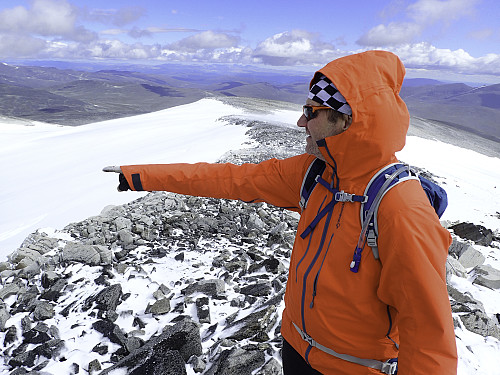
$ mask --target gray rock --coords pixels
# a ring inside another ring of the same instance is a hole
[[[201,297],[197,299],[195,303],[197,312],[198,320],[201,323],[211,323],[210,314],[209,304],[209,300],[208,297]]]
[[[34,366],[36,359],[36,354],[32,351],[27,351],[16,355],[12,358],[8,362],[10,366],[17,367],[21,366],[32,367]]]
[[[489,246],[493,240],[493,232],[485,227],[480,225],[476,225],[472,223],[461,223],[451,226],[455,234],[463,238],[474,241],[477,244],[485,246]]]
[[[487,287],[493,289],[500,289],[500,271],[494,268],[490,265],[482,265],[473,269],[477,275],[473,283]]]
[[[120,284],[115,284],[105,288],[101,291],[95,296],[89,297],[85,303],[86,309],[90,308],[93,302],[95,302],[99,310],[106,311],[115,311],[119,303],[121,303],[122,289]]]
[[[61,295],[63,290],[67,284],[67,280],[65,279],[58,279],[50,288],[41,294],[40,298],[56,302]]]
[[[36,321],[40,321],[53,318],[55,314],[55,312],[53,306],[48,302],[42,301],[37,304],[33,313],[33,319]]]
[[[96,359],[93,359],[88,365],[88,373],[91,375],[102,369],[100,362]]]
[[[47,289],[54,285],[57,280],[61,279],[61,276],[56,273],[57,272],[52,271],[43,272],[41,276],[41,284],[43,288]]]
[[[133,244],[134,240],[133,234],[132,234],[130,230],[126,229],[121,229],[118,233],[118,237],[122,244],[126,246],[129,245]]]
[[[191,365],[195,373],[202,373],[206,368],[206,364],[200,357],[196,356],[192,356],[188,361],[187,363]]]
[[[470,268],[478,266],[483,264],[486,258],[484,257],[482,253],[470,246],[464,251],[463,251],[458,260],[465,268]]]
[[[123,217],[119,217],[114,220],[114,224],[116,228],[116,231],[119,232],[124,229],[128,231],[131,231],[132,227],[132,222],[130,219]]]
[[[457,238],[453,238],[452,244],[450,245],[449,249],[449,253],[452,254],[456,255],[457,258],[459,258],[465,250],[466,251],[469,247],[473,247],[468,243],[459,241]]]
[[[19,282],[15,282],[8,284],[1,289],[0,290],[0,299],[3,300],[13,295],[17,295],[22,292],[26,290],[23,284]]]
[[[6,327],[6,322],[9,320],[11,316],[5,305],[1,300],[0,303],[0,331],[4,331]]]
[[[150,313],[154,315],[160,315],[165,314],[169,312],[171,308],[170,301],[168,298],[161,298],[153,303],[153,305],[148,305],[145,311],[145,313]]]
[[[106,246],[98,245],[94,245],[93,247],[98,253],[100,257],[100,264],[105,265],[110,265],[112,262],[112,257],[113,255],[111,250]]]
[[[461,315],[460,318],[467,329],[484,337],[488,336],[492,336],[500,340],[500,328],[496,322],[488,317],[484,312],[480,311],[476,311],[465,315]]]
[[[452,298],[451,305],[452,311],[456,313],[461,312],[469,312],[480,311],[485,312],[484,306],[481,302],[476,300],[468,293],[462,293],[449,284],[447,288],[450,297]]]
[[[226,338],[240,341],[244,339],[253,337],[260,332],[269,332],[277,320],[278,318],[276,311],[276,306],[267,306],[267,307],[259,310],[241,319],[235,321],[227,325],[225,329],[230,331]]]
[[[218,279],[214,279],[210,280],[202,280],[192,284],[182,290],[182,294],[189,295],[198,292],[203,293],[212,297],[217,296],[221,294],[225,291],[225,281]]]
[[[449,282],[452,274],[453,275],[460,277],[465,278],[467,277],[467,271],[461,263],[451,255],[448,255],[448,257],[446,260],[446,281]]]
[[[274,358],[271,358],[262,368],[259,373],[262,375],[281,375],[282,373],[282,367],[280,363]]]
[[[207,374],[208,375],[251,375],[253,371],[261,367],[265,362],[265,356],[264,352],[252,347],[247,350],[240,348],[234,348],[222,352],[219,359],[215,365],[211,367]]]
[[[251,213],[247,222],[247,228],[250,230],[256,229],[257,230],[262,230],[266,228],[266,225],[257,214],[253,213],[252,214]]]
[[[113,343],[120,345],[124,348],[126,348],[127,342],[127,338],[119,326],[108,320],[98,320],[92,324],[92,328],[99,332],[109,339]]]
[[[240,289],[240,292],[243,294],[253,296],[266,296],[270,295],[273,289],[270,281],[266,280],[259,280],[257,283],[250,285],[245,286]]]
[[[4,347],[11,346],[9,345],[16,341],[17,337],[17,330],[16,326],[10,326],[6,331],[3,343]]]
[[[99,252],[91,245],[86,245],[78,243],[70,242],[64,248],[62,254],[62,260],[68,262],[73,261],[86,264],[95,266],[100,264],[101,258]]]
[[[187,374],[185,364],[193,355],[198,356],[202,354],[201,339],[199,329],[195,323],[190,320],[185,319],[170,327],[166,328],[161,335],[151,339],[140,348],[129,355],[110,368],[103,371],[101,375],[109,374],[118,369],[125,369],[128,374],[177,375],[182,375]]]

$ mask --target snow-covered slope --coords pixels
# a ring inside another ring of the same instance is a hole
[[[128,192],[120,194],[116,191],[116,175],[103,173],[103,166],[148,163],[188,162],[204,161],[213,162],[227,150],[238,149],[245,140],[245,127],[227,126],[225,122],[217,120],[222,116],[238,114],[243,111],[216,100],[202,100],[198,102],[153,113],[76,127],[58,126],[39,123],[21,124],[17,121],[0,120],[0,162],[2,173],[0,196],[0,260],[3,260],[19,246],[28,234],[40,227],[50,227],[61,228],[70,222],[82,220],[89,216],[98,214],[106,205],[124,203],[137,198],[137,194]]]

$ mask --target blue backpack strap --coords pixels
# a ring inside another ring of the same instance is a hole
[[[318,181],[317,177],[321,177],[326,167],[326,162],[318,158],[316,158],[310,165],[307,170],[302,183],[300,194],[301,198],[299,204],[302,210],[306,208],[308,200]]]
[[[377,212],[382,199],[389,190],[400,183],[411,179],[415,179],[419,180],[431,204],[440,218],[447,206],[447,198],[446,191],[438,185],[423,177],[418,175],[407,165],[400,163],[395,163],[387,166],[378,171],[372,178],[366,186],[365,193],[368,197],[367,201],[362,203],[360,212],[362,228],[350,267],[352,272],[358,272],[362,251],[366,243],[371,247],[375,259],[379,259],[378,245],[377,243],[378,233]]]

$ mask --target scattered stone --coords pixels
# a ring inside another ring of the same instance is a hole
[[[96,359],[95,359],[91,361],[88,366],[88,373],[91,375],[96,372],[101,370],[102,368],[100,362]]]
[[[11,316],[5,305],[1,300],[0,303],[0,331],[4,331],[5,330],[7,321],[9,320]]]
[[[475,242],[476,244],[484,246],[490,246],[493,240],[493,232],[485,227],[480,225],[476,225],[472,223],[461,223],[451,226],[455,234],[461,237]]]
[[[145,313],[150,313],[154,315],[160,315],[165,314],[169,312],[171,307],[170,304],[170,300],[167,298],[161,298],[153,303],[153,305],[148,305],[145,311]]]
[[[270,281],[266,280],[261,280],[254,284],[243,287],[240,290],[241,293],[246,295],[255,296],[266,296],[270,295],[273,289]]]
[[[226,338],[240,341],[244,339],[253,337],[260,332],[269,332],[278,318],[275,313],[276,311],[276,306],[269,306],[259,310],[243,318],[229,324],[226,328],[232,332]]]
[[[70,262],[72,261],[86,264],[95,266],[100,264],[100,260],[101,261],[99,252],[91,245],[87,245],[76,243],[68,243],[63,250],[62,255],[62,260],[66,262]]]
[[[190,285],[186,288],[182,290],[182,293],[188,296],[196,292],[203,293],[212,297],[215,297],[221,294],[225,291],[225,281],[218,279],[212,280],[202,280]]]
[[[187,363],[191,365],[195,373],[202,373],[206,368],[206,364],[200,357],[193,355],[188,361]]]
[[[33,316],[33,317],[35,321],[39,321],[53,318],[55,314],[55,312],[53,306],[48,302],[42,301],[37,304],[34,311]]]
[[[171,327],[166,328],[164,332],[159,336],[150,340],[141,347],[111,367],[103,371],[100,375],[107,375],[118,369],[125,369],[128,374],[133,374],[138,375],[142,374],[175,375],[187,374],[185,363],[193,356],[198,356],[202,354],[201,340],[199,330],[195,323],[189,320],[183,320]]]
[[[494,268],[490,265],[480,265],[482,266],[475,267],[474,270],[477,276],[473,283],[487,287],[491,289],[500,289],[500,271]]]
[[[255,348],[250,348],[246,350],[242,348],[234,348],[222,352],[219,360],[205,373],[208,375],[251,375],[253,371],[261,367],[265,362],[265,353]]]
[[[56,272],[52,271],[46,271],[48,272],[43,272],[41,278],[41,284],[43,288],[47,289],[51,287],[61,278]]]
[[[297,216],[263,204],[247,205],[241,202],[182,196],[164,193],[151,193],[127,205],[108,209],[101,215],[67,226],[63,232],[72,236],[72,240],[55,240],[39,234],[33,235],[22,245],[23,250],[10,257],[18,263],[0,264],[1,276],[0,296],[9,300],[8,305],[0,303],[0,326],[4,335],[2,351],[6,363],[11,366],[10,373],[41,373],[56,361],[70,360],[60,356],[65,344],[53,322],[48,320],[51,315],[58,321],[77,313],[80,319],[63,335],[73,334],[71,345],[95,331],[103,334],[102,342],[92,349],[92,358],[98,358],[90,364],[75,358],[67,373],[112,373],[173,375],[191,373],[212,375],[247,374],[276,375],[282,373],[278,353],[280,346],[280,311],[287,279],[286,268],[294,238]],[[481,253],[455,236],[447,263],[447,276],[475,277],[476,283],[493,288],[497,285],[496,270],[483,264]],[[500,315],[489,318],[481,302],[449,286],[448,291],[457,329],[464,326],[481,334],[496,337]],[[147,282],[149,288],[154,288],[165,263],[184,269],[191,263],[196,258],[193,275],[185,274],[168,286],[161,284],[153,293],[154,299],[144,315],[144,306],[136,306],[134,299],[139,289],[131,289],[127,281]],[[170,322],[161,334],[150,336],[161,322]],[[225,307],[234,314],[228,316],[213,313],[215,306],[219,312]]]
[[[4,347],[8,346],[14,342],[16,342],[15,341],[17,337],[17,328],[14,326],[10,326],[7,330],[5,334],[3,345],[6,346]]]
[[[459,241],[458,239],[454,237],[452,243],[449,248],[449,254],[453,254],[456,256],[457,260],[462,254],[465,251],[470,247],[473,247],[468,243]]]
[[[465,315],[460,315],[460,318],[467,329],[484,337],[488,336],[492,336],[500,340],[500,328],[493,319],[490,319],[484,312],[480,311],[476,311]]]
[[[262,368],[260,374],[263,375],[281,375],[282,373],[282,367],[280,363],[274,358],[271,358]]]
[[[465,268],[470,268],[478,266],[483,264],[486,258],[484,257],[482,253],[470,246],[464,251],[463,251],[458,260]]]
[[[201,297],[196,300],[196,304],[198,320],[201,323],[211,323],[210,316],[209,301],[208,297]]]

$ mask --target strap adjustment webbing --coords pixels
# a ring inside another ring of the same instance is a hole
[[[337,358],[353,363],[368,367],[381,371],[383,374],[392,375],[396,374],[397,370],[397,362],[392,359],[385,362],[380,361],[371,359],[366,359],[360,358],[346,354],[337,353],[332,349],[326,347],[322,345],[317,342],[310,336],[301,330],[296,324],[292,322],[292,323],[303,340],[306,341],[309,345]]]

